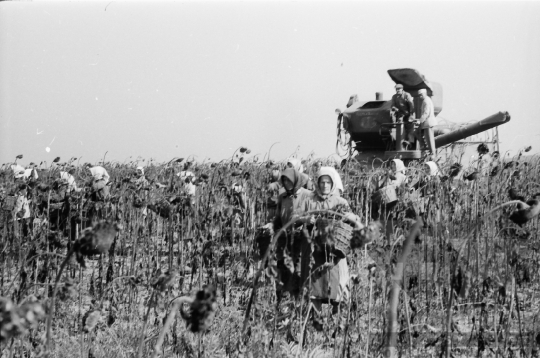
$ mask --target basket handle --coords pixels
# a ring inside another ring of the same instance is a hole
[[[364,228],[364,225],[360,223],[359,217],[355,214],[351,212],[346,214],[343,217],[344,221],[349,222],[353,224],[355,230],[360,230]],[[354,218],[351,217],[355,216],[354,217]]]

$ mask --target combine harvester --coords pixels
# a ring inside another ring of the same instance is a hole
[[[376,100],[364,102],[358,101],[356,95],[352,95],[344,111],[337,109],[338,119],[338,146],[347,149],[350,155],[355,149],[358,154],[356,158],[363,164],[377,166],[390,159],[401,159],[408,162],[425,158],[426,154],[422,149],[419,142],[414,143],[411,149],[406,149],[403,140],[403,123],[394,121],[391,111],[391,100],[385,101],[382,97],[382,93],[376,92]],[[480,144],[485,144],[491,152],[499,150],[499,144],[497,127],[510,121],[510,115],[506,112],[498,112],[480,121],[461,124],[454,123],[438,118],[438,125],[434,126],[435,142],[438,157],[446,162],[459,162],[465,166],[470,162]],[[416,118],[420,118],[421,100],[418,96],[418,90],[426,89],[433,102],[436,118],[442,110],[443,97],[442,92],[442,86],[438,83],[429,81],[415,69],[396,69],[387,71],[391,79],[397,84],[402,84],[405,91],[412,95],[414,101]]]

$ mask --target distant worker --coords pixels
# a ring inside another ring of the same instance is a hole
[[[402,84],[396,84],[395,88],[397,93],[392,96],[392,112],[395,117],[396,122],[404,122],[404,134],[403,138],[407,143],[407,147],[415,142],[414,123],[415,117],[413,97],[408,93],[404,91]]]
[[[110,177],[106,169],[101,166],[92,166],[89,162],[85,166],[90,172],[92,177],[91,180],[92,193],[92,197],[94,201],[102,201],[110,196],[110,186],[107,185],[109,182]]]
[[[78,189],[75,179],[73,175],[75,172],[75,168],[73,167],[72,167],[65,168],[65,171],[60,171],[60,178],[66,185],[67,183],[67,188],[66,190],[68,193],[73,192],[80,192],[81,190],[79,187]]]
[[[434,107],[433,103],[431,99],[427,94],[427,89],[420,89],[418,92],[419,96],[422,100],[421,109],[421,116],[419,120],[420,124],[419,131],[419,139],[423,133],[423,135],[430,151],[433,157],[436,155],[436,150],[434,138],[434,133],[433,128],[436,124],[436,119],[434,113]]]

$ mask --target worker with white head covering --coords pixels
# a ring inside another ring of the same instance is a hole
[[[434,107],[433,103],[431,99],[428,95],[426,89],[420,89],[418,92],[419,97],[422,99],[421,110],[421,115],[419,119],[420,124],[419,129],[419,139],[423,133],[423,135],[430,151],[432,156],[436,156],[436,148],[434,138],[434,134],[433,127],[437,124],[434,112]]]
[[[194,173],[192,171],[188,170],[191,165],[191,162],[186,162],[184,165],[184,170],[183,170],[177,174],[182,182],[183,187],[183,191],[190,197],[194,197],[196,193],[196,185],[194,184],[196,177]]]
[[[30,201],[27,197],[28,186],[25,184],[20,184],[17,188],[15,206],[13,210],[13,213],[16,219],[26,219],[30,218],[30,206],[29,208]]]
[[[304,171],[304,169],[301,161],[295,158],[289,158],[287,161],[287,166],[296,169],[298,172],[303,173]]]
[[[106,185],[109,181],[110,177],[106,169],[101,166],[92,166],[88,163],[86,166],[90,172],[93,178],[94,182],[101,181]]]
[[[143,186],[148,185],[148,181],[145,176],[144,168],[142,166],[138,166],[136,169],[136,173],[135,174],[136,178],[135,180],[135,184],[139,186]]]
[[[431,160],[423,164],[423,171],[416,183],[413,184],[411,189],[416,189],[412,193],[415,199],[411,202],[416,213],[423,217],[429,210],[429,206],[437,190],[439,183],[440,172],[437,164]],[[427,221],[424,219],[424,225],[427,225]]]
[[[339,302],[345,301],[348,297],[349,293],[348,287],[349,277],[349,271],[346,258],[339,255],[335,255],[334,262],[336,265],[331,268],[321,270],[321,268],[326,262],[328,258],[326,252],[316,251],[312,253],[315,260],[315,264],[310,272],[319,272],[312,277],[312,293],[314,306],[319,312],[323,301],[330,301],[334,306],[334,313],[336,310]],[[339,208],[346,213],[346,218],[354,224],[359,229],[363,227],[358,217],[351,212],[347,200],[341,197],[338,185],[342,181],[334,167],[321,167],[316,176],[316,190],[310,194],[306,203],[306,211],[317,210],[330,210]],[[302,258],[303,260],[311,258]]]
[[[108,185],[110,177],[106,169],[101,166],[93,166],[87,162],[86,166],[90,172],[92,176],[92,182],[93,196],[95,200],[102,200],[109,196],[110,191],[110,187]]]
[[[67,192],[71,192],[73,191],[78,192],[82,190],[77,187],[77,185],[74,176],[72,175],[75,171],[75,168],[70,168],[65,171],[60,171],[60,177],[67,185]]]
[[[35,169],[34,168],[30,168],[26,169],[20,165],[16,164],[11,166],[12,169],[14,174],[15,179],[22,179],[27,180],[31,179],[35,180],[39,177]]]
[[[320,169],[324,168],[325,171],[328,171],[333,173],[333,178],[336,190],[338,191],[339,195],[342,195],[344,191],[344,189],[341,178],[339,174],[335,168],[333,167],[323,167]]]
[[[429,177],[435,177],[440,175],[440,172],[438,166],[435,162],[431,161],[429,161],[424,164],[425,172]]]
[[[406,183],[407,178],[405,173],[406,169],[405,165],[402,160],[398,159],[393,159],[391,162],[391,168],[393,172],[392,178],[391,178],[390,182],[397,187],[401,186],[402,184]]]
[[[385,230],[386,237],[389,243],[393,240],[394,232],[394,211],[399,201],[398,190],[401,187],[408,181],[405,172],[406,168],[402,160],[398,159],[393,159],[390,163],[391,168],[382,175],[375,184],[376,185],[375,190],[371,198],[371,217],[375,220],[380,220]]]

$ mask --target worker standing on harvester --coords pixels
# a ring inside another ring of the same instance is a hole
[[[408,143],[405,143],[407,147],[415,142],[415,134],[414,121],[415,117],[413,97],[409,93],[405,92],[402,84],[396,84],[395,88],[397,93],[392,96],[392,112],[397,122],[404,122],[404,140]]]
[[[419,97],[422,99],[421,110],[421,116],[419,120],[420,124],[419,131],[419,139],[423,133],[423,135],[430,151],[432,156],[435,157],[436,155],[436,150],[434,138],[434,133],[433,128],[436,124],[436,119],[434,113],[434,107],[433,103],[431,99],[427,94],[427,89],[420,89],[418,92]],[[436,158],[432,158],[433,160]]]

